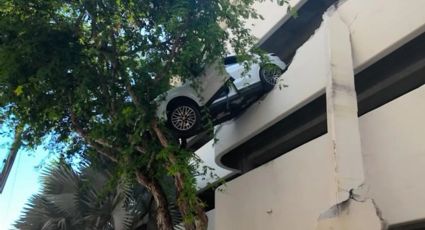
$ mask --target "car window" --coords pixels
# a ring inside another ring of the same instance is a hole
[[[225,87],[222,91],[217,97],[218,98],[226,97],[229,93],[229,91],[230,91],[228,86],[226,85],[227,86],[223,86]]]
[[[225,57],[224,60],[224,65],[227,65],[225,66],[235,64],[237,63],[237,59],[236,56],[227,56],[229,57]]]

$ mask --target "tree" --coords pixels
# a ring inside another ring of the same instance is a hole
[[[113,229],[117,230],[134,229],[142,230],[152,226],[152,218],[148,218],[152,213],[152,198],[148,191],[139,185],[130,183],[126,180],[113,180],[111,172],[112,167],[89,167],[88,165],[81,168],[81,172],[77,172],[69,165],[63,162],[60,162],[44,170],[42,178],[42,187],[41,192],[32,196],[23,211],[23,215],[16,222],[15,227],[22,230],[45,229]],[[174,215],[174,220],[178,221],[182,218],[178,215]],[[175,206],[170,206],[169,209],[173,210]]]
[[[164,190],[158,178],[169,175],[174,178],[179,209],[183,216],[186,229],[205,229],[207,221],[202,203],[196,196],[193,159],[194,154],[183,147],[162,122],[155,117],[156,104],[155,98],[170,88],[170,78],[192,79],[197,77],[204,67],[225,55],[230,45],[241,61],[249,60],[251,48],[255,41],[244,24],[244,19],[261,17],[251,7],[255,0],[218,0],[214,1],[196,0],[49,0],[1,0],[0,6],[0,120],[20,132],[14,146],[34,148],[48,139],[50,148],[65,151],[67,156],[81,155],[104,156],[119,166],[116,173],[134,178],[149,190],[155,201],[157,213],[156,220],[159,229],[172,229],[172,223]]]

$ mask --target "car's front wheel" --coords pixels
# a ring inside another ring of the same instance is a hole
[[[168,115],[168,121],[171,127],[176,133],[179,137],[189,137],[195,134],[200,127],[201,122],[201,118],[199,108],[196,104],[188,101],[181,101],[171,105]]]
[[[263,85],[264,89],[267,91],[271,90],[276,84],[278,80],[278,78],[282,75],[283,71],[280,67],[274,64],[266,64],[261,67],[259,75]]]

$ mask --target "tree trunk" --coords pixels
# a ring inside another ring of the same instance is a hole
[[[195,213],[193,213],[194,217],[194,222],[192,223],[185,224],[185,230],[205,230],[207,229],[208,219],[200,202],[201,201],[196,201],[195,205],[194,203],[195,209]],[[183,199],[179,199],[181,192],[183,189],[184,184],[183,183],[183,177],[184,177],[181,173],[177,173],[174,178],[177,192],[177,197],[178,197],[177,201],[179,209],[182,215],[185,216],[189,215],[190,209],[187,202]]]
[[[153,197],[156,205],[156,220],[157,226],[159,230],[172,230],[173,228],[172,219],[168,207],[168,203],[165,194],[160,185],[155,179],[151,179],[147,177],[139,171],[136,171],[136,177],[138,182],[149,190]]]
[[[202,205],[200,201],[198,200],[193,204],[192,211],[189,202],[185,199],[180,196],[184,190],[184,178],[192,175],[186,175],[181,172],[177,172],[174,176],[174,180],[176,188],[177,194],[177,202],[180,212],[184,218],[190,215],[194,215],[194,223],[184,223],[185,230],[207,230],[208,219],[206,215]],[[154,120],[151,125],[152,128],[161,144],[164,148],[168,148],[168,141],[166,137],[162,132],[158,126],[157,120]],[[177,159],[173,153],[169,153],[168,157],[169,161],[169,164],[173,165],[177,165]],[[167,167],[171,167],[168,164]],[[190,213],[194,211],[194,213]]]
[[[11,170],[16,157],[18,152],[21,147],[22,143],[22,139],[23,129],[21,125],[17,125],[15,128],[14,140],[9,150],[9,153],[6,158],[4,164],[5,164],[3,168],[0,172],[0,174],[4,179],[0,179],[0,180],[4,180],[0,183],[0,193],[3,191],[6,181]]]

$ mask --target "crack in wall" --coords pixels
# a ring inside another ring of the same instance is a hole
[[[382,230],[387,229],[387,225],[381,213],[374,200],[370,198],[365,198],[364,200],[360,201],[350,198],[343,202],[337,204],[333,206],[325,212],[320,215],[317,223],[316,230],[329,230],[333,229],[340,230],[346,230],[371,229]]]

